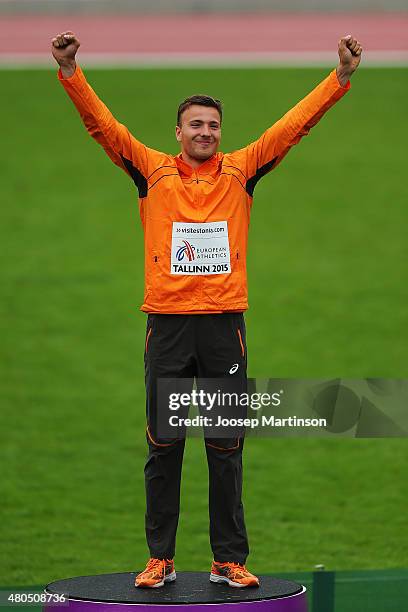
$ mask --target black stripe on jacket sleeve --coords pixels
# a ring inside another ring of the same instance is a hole
[[[122,160],[126,168],[134,182],[138,190],[139,195],[140,199],[146,197],[148,192],[148,185],[147,180],[139,170],[134,166],[132,162],[121,155]]]
[[[254,190],[259,180],[264,176],[272,169],[278,158],[277,156],[259,168],[257,170],[254,176],[249,178],[246,183],[246,191],[250,197],[253,197]]]

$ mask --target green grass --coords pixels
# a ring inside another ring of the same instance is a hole
[[[143,244],[134,185],[87,135],[72,105],[51,71],[3,71],[1,177],[2,190],[1,409],[1,584],[40,584],[65,576],[139,569],[145,562],[143,465],[145,460],[143,362],[145,316],[137,310],[142,300]],[[256,189],[248,253],[250,304],[247,319],[250,376],[264,377],[407,377],[408,349],[406,131],[407,70],[362,70],[353,77],[352,90]],[[246,440],[244,498],[251,547],[250,568],[258,572],[310,571],[317,562],[336,570],[408,566],[408,545],[403,513],[408,501],[405,483],[408,465],[406,440],[324,440],[250,439]],[[260,70],[88,71],[90,82],[115,114],[147,145],[177,153],[173,130],[178,101],[194,92],[206,92],[225,100],[223,151],[237,148],[254,139],[325,76],[326,69]],[[204,450],[199,440],[189,440],[185,457],[176,567],[207,571],[212,556],[208,541],[207,476]]]

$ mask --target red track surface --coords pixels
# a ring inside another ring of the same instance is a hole
[[[267,13],[269,14],[166,15],[147,15],[103,16],[99,15],[11,16],[2,16],[0,20],[0,59],[20,56],[28,60],[32,57],[49,59],[50,40],[55,34],[68,29],[75,31],[82,42],[81,49],[83,56],[87,54],[130,55],[134,57],[140,54],[229,54],[295,53],[336,51],[339,36],[351,33],[361,41],[366,52],[398,52],[403,55],[408,53],[408,13],[354,14],[315,14]]]

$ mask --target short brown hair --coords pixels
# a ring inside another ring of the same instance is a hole
[[[210,107],[217,109],[219,113],[220,117],[220,123],[222,120],[222,103],[221,101],[210,96],[198,94],[199,95],[194,95],[187,98],[180,104],[177,113],[177,124],[180,128],[181,124],[181,117],[184,111],[188,109],[190,106],[195,105]]]

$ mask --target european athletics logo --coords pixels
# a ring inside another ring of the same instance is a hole
[[[184,246],[182,246],[178,247],[178,249],[176,253],[176,257],[177,261],[182,261],[186,255],[187,260],[190,261],[194,260],[195,256],[194,254],[195,248],[195,247],[191,245],[188,241],[184,240],[183,239]]]

